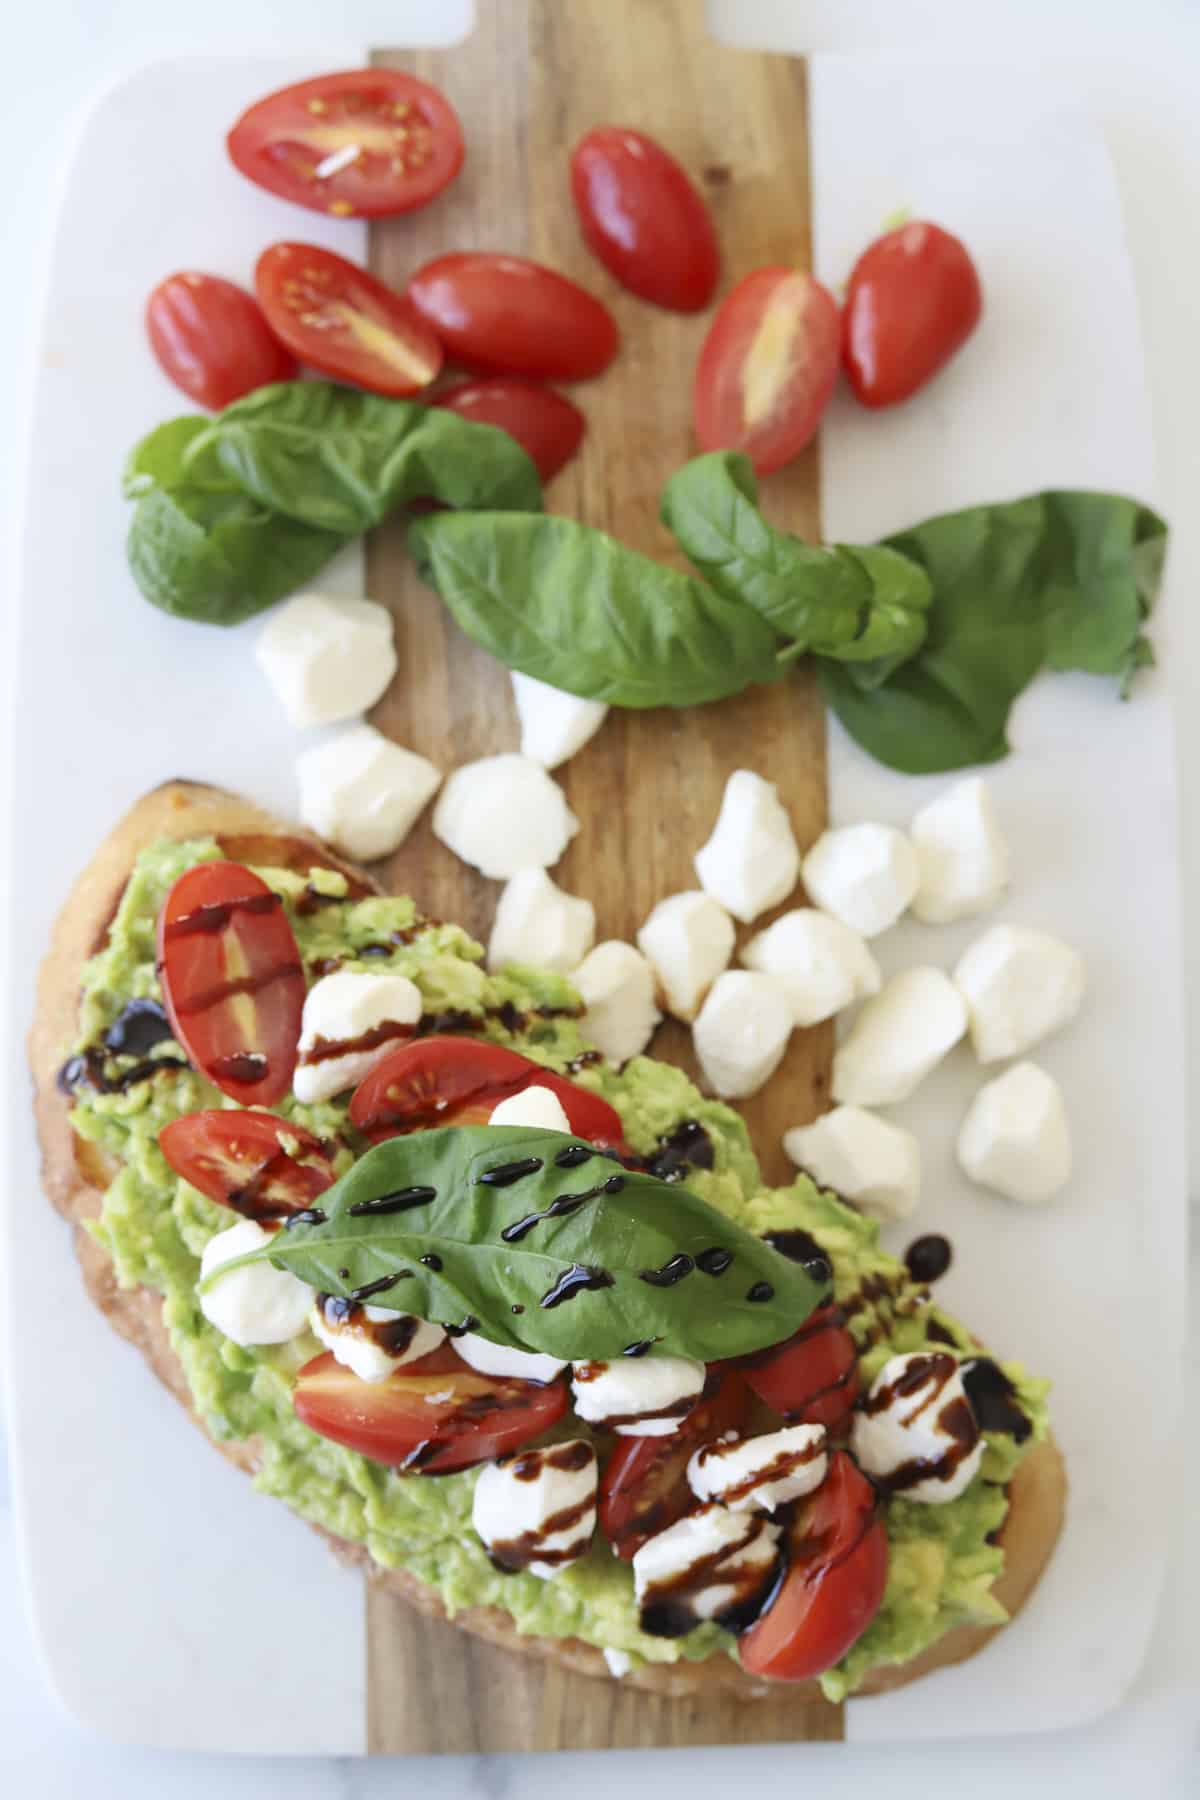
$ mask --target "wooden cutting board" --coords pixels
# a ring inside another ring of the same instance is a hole
[[[486,249],[528,255],[573,277],[606,300],[622,329],[620,356],[600,378],[570,390],[589,420],[583,450],[547,491],[547,508],[582,519],[663,560],[680,561],[656,513],[664,481],[695,450],[690,421],[691,372],[711,315],[669,314],[633,298],[612,280],[583,244],[568,192],[568,152],[588,127],[611,122],[645,129],[680,159],[709,199],[723,249],[722,291],[754,267],[811,264],[806,67],[800,59],[723,49],[709,37],[699,0],[488,0],[469,39],[450,49],[418,53],[376,51],[374,62],[407,69],[443,88],[463,118],[469,151],[462,176],[433,207],[370,226],[370,267],[398,289],[424,260],[450,249]],[[728,774],[745,766],[776,782],[803,849],[818,835],[826,820],[824,718],[816,687],[805,675],[697,710],[612,711],[597,737],[556,774],[581,827],[553,877],[596,905],[598,939],[630,939],[659,899],[698,884],[691,859],[712,830]],[[471,1751],[728,1743],[840,1738],[841,1709],[784,1696],[751,1703],[669,1701],[490,1648],[370,1586],[368,1604],[369,1748],[379,1752]],[[461,634],[436,596],[415,578],[400,524],[374,532],[367,545],[367,593],[394,608],[401,674],[372,717],[389,736],[445,769],[519,744],[508,673]],[[825,1109],[832,1049],[829,1027],[796,1033],[777,1076],[742,1108],[769,1181],[789,1179],[781,1132]],[[453,858],[432,836],[427,817],[382,872],[387,887],[414,894],[427,914],[460,922],[486,942],[500,888]],[[820,536],[816,447],[765,484],[765,501],[775,521],[810,539]],[[696,1072],[688,1031],[664,1024],[652,1052]]]

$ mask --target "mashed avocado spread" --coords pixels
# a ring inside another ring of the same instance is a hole
[[[202,1247],[231,1217],[171,1172],[157,1144],[159,1128],[178,1115],[230,1103],[187,1066],[119,1084],[143,1055],[107,1054],[107,1080],[77,1082],[73,1124],[122,1163],[93,1228],[124,1286],[146,1285],[164,1295],[164,1315],[199,1413],[219,1440],[257,1434],[263,1448],[255,1485],[337,1536],[362,1543],[384,1567],[403,1567],[438,1589],[448,1611],[486,1604],[509,1612],[522,1634],[573,1637],[653,1662],[736,1653],[736,1639],[712,1624],[674,1640],[640,1631],[631,1572],[597,1535],[589,1554],[551,1580],[497,1571],[470,1526],[474,1470],[439,1478],[399,1475],[316,1435],[294,1417],[290,1397],[294,1372],[322,1347],[307,1332],[284,1346],[244,1349],[224,1337],[202,1314],[195,1293]],[[478,947],[455,925],[423,924],[409,898],[347,899],[342,876],[315,868],[307,879],[289,871],[259,868],[255,872],[282,896],[311,980],[335,967],[402,973],[420,988],[431,1025],[481,1033],[578,1080],[615,1106],[633,1148],[647,1154],[685,1121],[699,1121],[713,1146],[712,1168],[689,1167],[684,1179],[705,1200],[757,1234],[792,1229],[808,1232],[830,1256],[867,1384],[890,1355],[929,1343],[970,1353],[978,1347],[878,1245],[878,1227],[802,1176],[786,1189],[765,1188],[743,1122],[730,1108],[702,1097],[680,1070],[641,1056],[618,1070],[599,1061],[568,1068],[586,1049],[577,997],[564,977],[522,967],[488,975]],[[894,1499],[886,1510],[890,1570],[882,1608],[864,1635],[821,1683],[829,1699],[842,1700],[876,1665],[908,1661],[957,1624],[1003,1622],[1005,1613],[990,1591],[1005,1558],[992,1539],[1006,1516],[1006,1485],[1024,1451],[1047,1434],[1046,1384],[1005,1363],[1032,1430],[1024,1443],[990,1431],[982,1470],[961,1497],[941,1506]],[[95,1052],[131,1000],[159,998],[154,956],[157,913],[169,887],[187,867],[221,855],[214,840],[155,844],[140,855],[103,948],[85,970],[76,1053]],[[354,1134],[340,1101],[305,1107],[290,1097],[277,1110],[339,1145],[338,1173],[354,1160]],[[150,1060],[169,1062],[181,1053],[170,1038],[152,1046]]]

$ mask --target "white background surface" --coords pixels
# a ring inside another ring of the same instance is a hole
[[[1087,54],[1080,59],[1083,8],[1043,5],[1037,9],[1036,59],[1061,68],[1063,81],[1095,105],[1106,123],[1125,197],[1149,347],[1160,456],[1159,494],[1176,527],[1176,592],[1195,592],[1196,529],[1190,521],[1198,485],[1192,421],[1197,371],[1185,324],[1197,290],[1197,247],[1184,241],[1181,223],[1195,218],[1200,176],[1193,120],[1200,38],[1193,8],[1143,5],[1127,27],[1119,9],[1087,8]],[[43,6],[23,20],[12,60],[4,129],[13,184],[4,320],[13,381],[21,393],[38,296],[17,279],[28,254],[39,252],[65,114],[104,75],[170,49],[272,48],[330,41],[321,9],[295,1],[285,9],[243,2],[207,6],[201,31],[144,6]],[[11,1552],[6,1542],[0,1601],[0,1665],[11,1662],[0,1696],[0,1768],[33,1777],[33,1793],[198,1793],[216,1780],[235,1793],[277,1792],[284,1782],[298,1795],[381,1792],[385,1772],[309,1762],[270,1772],[264,1765],[160,1757],[99,1747],[56,1713],[41,1688],[11,1595]],[[1020,1779],[1040,1792],[1069,1773],[1096,1793],[1128,1791],[1135,1770],[1142,1791],[1184,1793],[1186,1600],[1178,1583],[1154,1655],[1130,1705],[1095,1730],[981,1759],[977,1753],[889,1756],[886,1780],[898,1794],[958,1775],[983,1794]],[[833,8],[792,5],[788,39],[795,47],[918,41],[918,31],[937,34],[945,50],[947,8],[858,7],[842,3],[832,30]],[[728,1753],[708,1752],[678,1759],[577,1759],[569,1777],[584,1794],[620,1779],[712,1793],[731,1778]],[[536,1793],[565,1778],[561,1767],[494,1759],[482,1764],[437,1764],[390,1773],[389,1781],[418,1778],[427,1793]],[[759,1775],[806,1776],[839,1790],[852,1774],[847,1752],[758,1751],[744,1759]],[[349,42],[394,37],[406,9],[394,5],[346,7],[341,20]],[[953,15],[959,38],[978,48],[999,25],[996,13],[960,6]],[[1187,696],[1197,666],[1188,646],[1185,616],[1173,632],[1180,694]],[[19,431],[0,439],[10,498],[23,452]],[[1002,12],[1009,50],[1034,9],[1009,5]],[[1184,735],[1185,780],[1198,739]],[[1193,573],[1190,585],[1178,581],[1180,561]],[[46,596],[69,608],[73,596]]]

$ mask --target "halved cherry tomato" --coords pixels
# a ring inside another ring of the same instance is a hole
[[[232,282],[204,273],[185,271],[171,275],[157,285],[148,298],[145,317],[147,332],[154,355],[168,378],[194,401],[207,408],[220,409],[260,386],[294,377],[297,362],[271,332],[255,299]]]
[[[492,377],[470,381],[444,390],[433,398],[432,404],[448,409],[469,420],[499,427],[513,437],[533,460],[543,483],[548,483],[576,453],[587,427],[583,414],[571,402],[554,390],[513,377]]]
[[[621,1118],[609,1104],[581,1087],[512,1050],[479,1039],[435,1036],[410,1041],[389,1053],[364,1079],[351,1098],[350,1119],[372,1142],[434,1126],[485,1123],[500,1101],[530,1086],[547,1086],[559,1097],[575,1134],[602,1148],[623,1148]]]
[[[824,1425],[831,1432],[845,1421],[861,1390],[856,1347],[839,1308],[831,1305],[815,1311],[794,1336],[761,1356],[748,1358],[742,1368],[746,1381],[759,1398],[790,1421]]]
[[[370,217],[410,211],[425,205],[458,174],[464,155],[462,130],[455,110],[437,89],[400,71],[379,68],[350,71],[316,77],[268,94],[244,112],[227,135],[227,151],[239,171],[267,191],[312,210],[341,217]]]
[[[301,360],[326,373],[392,397],[411,395],[427,386],[438,374],[443,360],[442,346],[407,301],[364,270],[330,251],[299,243],[279,243],[268,248],[258,260],[255,277],[257,297],[272,330]]]
[[[366,1383],[327,1352],[307,1363],[299,1372],[292,1399],[296,1416],[317,1433],[383,1464],[421,1474],[441,1474],[463,1469],[524,1445],[556,1423],[567,1410],[569,1390],[561,1376],[550,1384],[478,1374],[445,1348],[398,1370],[382,1382]]]
[[[687,1480],[687,1465],[696,1449],[730,1431],[740,1431],[746,1421],[748,1399],[740,1376],[733,1370],[723,1376],[713,1394],[701,1400],[683,1420],[677,1430],[665,1436],[620,1437],[601,1479],[598,1515],[601,1528],[617,1556],[628,1561],[645,1542],[681,1518],[696,1502]]]
[[[278,895],[247,868],[229,861],[212,861],[190,868],[172,885],[159,915],[157,949],[165,1006],[173,1031],[192,1063],[223,1092],[247,1106],[270,1106],[287,1092],[295,1064],[306,985],[298,948]]]
[[[570,167],[572,194],[587,244],[612,275],[638,296],[664,308],[685,312],[701,311],[711,301],[719,273],[719,248],[707,205],[679,163],[655,141],[637,130],[605,125],[586,133],[572,152]]]
[[[843,323],[843,360],[852,387],[859,401],[873,409],[894,405],[910,397],[952,357],[974,330],[982,314],[982,288],[974,263],[961,241],[934,224],[912,221],[880,237],[858,258],[849,280]]]
[[[257,1221],[281,1218],[307,1209],[335,1180],[333,1165],[318,1139],[297,1125],[265,1111],[211,1109],[170,1120],[159,1132],[159,1145],[170,1167],[207,1197]]]
[[[836,381],[840,351],[840,326],[837,306],[831,294],[807,272],[770,266],[746,276],[722,301],[700,352],[695,375],[693,403],[695,430],[703,450],[732,449],[746,453],[759,473],[771,472],[792,460],[813,438]]]
[[[426,264],[411,278],[405,294],[454,360],[479,370],[577,381],[598,374],[610,363],[618,347],[618,329],[608,309],[589,292],[555,271],[523,258],[481,251],[446,254]]]
[[[788,1571],[776,1596],[763,1615],[738,1640],[741,1664],[752,1674],[788,1681],[810,1680],[836,1663],[863,1634],[879,1610],[886,1586],[888,1563],[887,1537],[873,1488],[845,1451],[835,1451],[825,1481],[812,1497],[800,1503],[787,1532]]]

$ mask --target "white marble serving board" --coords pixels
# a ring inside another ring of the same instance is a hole
[[[66,184],[42,345],[27,525],[17,731],[16,866],[28,874],[9,902],[13,955],[7,1256],[15,1476],[33,1617],[51,1680],[70,1710],[109,1736],[163,1747],[353,1753],[365,1744],[363,1595],[298,1523],[224,1464],[83,1299],[65,1233],[39,1196],[19,1044],[49,917],[110,821],[143,789],[176,773],[216,780],[293,811],[293,736],[268,698],[248,651],[255,624],[230,634],[189,629],[145,607],[124,570],[118,472],[130,443],[181,404],[143,349],[140,303],[167,268],[199,265],[245,281],[263,244],[298,234],[362,255],[364,228],[298,214],[238,179],[221,150],[224,126],[251,97],[318,67],[351,66],[363,53],[342,43],[300,56],[175,62],[140,72],[92,111]],[[919,1228],[948,1230],[958,1253],[943,1294],[990,1339],[1056,1379],[1056,1423],[1073,1479],[1069,1526],[1048,1578],[1019,1625],[979,1659],[897,1696],[848,1707],[851,1742],[970,1735],[1078,1724],[1112,1706],[1139,1668],[1161,1577],[1183,1300],[1183,1098],[1172,731],[1165,691],[1152,675],[1129,707],[1084,678],[1045,681],[1019,707],[1012,756],[993,776],[1017,872],[1003,916],[1059,929],[1086,950],[1093,980],[1086,1016],[1043,1055],[1063,1083],[1076,1127],[1078,1171],[1068,1195],[1043,1214],[1018,1213],[970,1189],[955,1172],[949,1146],[978,1073],[962,1051],[901,1115],[922,1131],[929,1175]],[[868,416],[839,396],[822,435],[826,534],[860,540],[948,507],[1050,485],[1108,485],[1154,497],[1135,303],[1111,174],[1098,136],[1037,83],[1000,89],[986,68],[820,57],[812,67],[818,273],[835,284],[884,217],[905,204],[961,230],[980,258],[989,303],[985,329],[934,389],[894,415]],[[905,820],[936,783],[902,780],[872,765],[835,730],[831,760],[834,816]],[[968,933],[910,926],[880,946],[890,968],[912,958],[949,963]],[[173,152],[146,154],[169,122]],[[416,9],[397,5],[396,40]]]

